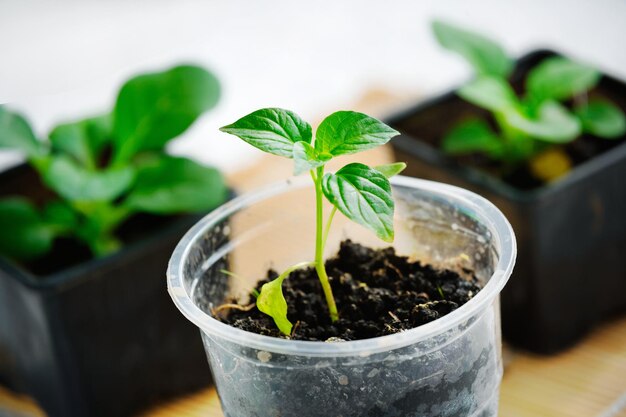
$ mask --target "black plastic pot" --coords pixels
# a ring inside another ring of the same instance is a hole
[[[397,160],[408,162],[407,175],[450,183],[470,189],[490,199],[506,214],[514,228],[518,241],[518,257],[514,274],[502,295],[503,335],[513,344],[539,353],[552,353],[572,345],[600,321],[626,310],[626,186],[626,140],[607,141],[605,151],[579,165],[566,176],[554,183],[530,190],[518,189],[497,178],[453,160],[438,149],[438,140],[460,120],[469,116],[486,116],[485,112],[463,101],[451,91],[389,118],[388,123],[403,134],[392,141]],[[622,108],[626,110],[626,84],[604,74],[595,92],[606,96]],[[543,59],[556,53],[540,49],[519,59],[512,83],[519,83],[530,68]]]
[[[153,403],[209,385],[211,381],[206,372],[206,356],[196,327],[179,314],[167,293],[165,275],[168,260],[177,242],[199,217],[194,215],[160,221],[158,229],[151,228],[148,235],[109,257],[88,261],[47,276],[37,276],[7,261],[0,261],[0,380],[13,388],[31,395],[51,417],[128,416]],[[0,194],[13,193],[17,190],[28,190],[29,194],[38,187],[28,167],[21,166],[0,174]]]

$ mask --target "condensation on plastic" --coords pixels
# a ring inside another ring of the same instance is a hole
[[[298,262],[310,260],[314,252],[314,195],[310,179],[287,181],[233,200],[207,216],[189,231],[175,250],[168,268],[168,289],[175,303],[184,315],[199,327],[225,415],[229,417],[324,416],[344,417],[493,416],[497,414],[499,387],[502,374],[498,296],[512,272],[516,253],[516,244],[512,229],[500,211],[484,198],[462,189],[438,183],[399,176],[391,179],[396,203],[394,247],[398,253],[429,263],[459,270],[470,267],[485,284],[484,288],[470,301],[445,317],[405,332],[366,340],[331,343],[286,340],[249,333],[217,321],[209,314],[212,308],[234,297],[245,301],[255,282],[266,275],[268,267],[279,271]],[[328,240],[326,256],[335,253],[341,240],[348,238],[373,247],[385,247],[372,233],[337,214]]]

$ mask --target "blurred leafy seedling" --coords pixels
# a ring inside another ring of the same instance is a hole
[[[0,253],[18,260],[30,260],[50,252],[57,237],[74,238],[88,246],[95,256],[103,256],[118,250],[122,244],[115,233],[119,226],[137,212],[164,215],[205,211],[222,203],[228,192],[221,175],[216,169],[198,164],[189,159],[167,155],[165,148],[167,143],[188,129],[201,114],[215,106],[219,98],[220,90],[218,81],[211,73],[197,66],[176,66],[166,71],[139,75],[129,80],[120,89],[114,108],[111,113],[59,125],[51,130],[46,140],[38,139],[26,119],[4,106],[0,106],[0,148],[19,150],[24,153],[29,163],[39,174],[43,183],[55,193],[56,198],[41,207],[22,197],[11,197],[0,200]]]
[[[442,144],[443,150],[450,154],[481,153],[508,166],[515,166],[529,161],[531,170],[538,178],[548,181],[562,175],[571,168],[571,162],[564,152],[559,152],[555,145],[562,145],[574,140],[584,133],[607,139],[621,138],[626,131],[626,119],[621,109],[606,99],[594,98],[588,100],[587,93],[596,86],[601,74],[593,68],[562,57],[548,57],[531,69],[525,80],[525,93],[519,97],[508,80],[515,63],[506,53],[503,47],[483,36],[441,21],[434,21],[432,27],[436,38],[443,47],[459,54],[469,62],[476,72],[476,78],[457,90],[457,94],[466,101],[491,112],[496,130],[485,120],[474,118],[467,119],[456,126],[444,137]],[[565,104],[569,101],[574,101],[570,109]]]

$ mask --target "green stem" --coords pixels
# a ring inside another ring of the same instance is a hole
[[[77,228],[74,232],[77,237],[88,244],[94,256],[101,257],[117,251],[122,247],[122,242],[114,236],[114,232],[125,220],[133,214],[133,210],[121,205],[114,205],[109,202],[72,202],[72,208],[77,212],[81,214],[85,219],[81,227]]]
[[[328,237],[333,219],[337,211],[337,207],[333,205],[333,208],[328,218],[324,232],[323,239],[323,247],[325,248]]]
[[[95,256],[99,258],[117,252],[122,246],[122,242],[120,241],[112,235],[108,234],[104,234],[97,237],[96,239],[89,241],[89,245],[91,250]]]
[[[284,270],[276,279],[276,280],[280,280],[281,282],[285,279],[293,272],[299,269],[307,267],[314,266],[316,262],[310,262],[304,261],[306,262],[301,262],[291,266]]]
[[[504,160],[506,171],[510,171],[519,165],[520,161],[525,161],[532,155],[534,140],[526,134],[510,125],[504,116],[504,114],[496,112],[494,116],[505,144],[505,152],[503,160]]]
[[[113,156],[110,162],[109,167],[112,168],[119,168],[124,166],[125,165],[128,158],[127,151],[125,151],[125,149],[129,149],[122,146],[121,148],[116,148],[118,149],[114,150]]]
[[[44,178],[46,172],[50,163],[51,163],[51,158],[47,155],[43,156],[31,157],[28,161],[31,166],[36,170],[41,178]]]
[[[322,166],[317,168],[316,176],[312,171],[311,173],[315,183],[316,203],[316,239],[315,266],[325,297],[328,306],[330,317],[333,322],[338,320],[338,312],[324,263],[323,255],[325,243],[323,225],[323,200],[322,181],[324,173],[324,167]]]
[[[88,171],[92,171],[92,172],[97,170],[97,166],[96,161],[93,155],[89,152],[88,151],[86,157],[83,162],[85,167]]]

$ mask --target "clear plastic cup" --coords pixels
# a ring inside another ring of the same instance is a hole
[[[460,188],[433,182],[399,176],[391,180],[396,203],[394,246],[397,252],[432,264],[455,269],[471,268],[485,284],[484,288],[466,304],[438,320],[401,333],[365,340],[330,343],[286,340],[249,333],[222,323],[212,317],[209,311],[231,297],[247,298],[256,281],[266,276],[268,267],[278,271],[299,262],[312,260],[314,253],[314,194],[312,182],[307,178],[284,182],[255,193],[240,196],[211,213],[192,228],[181,241],[172,256],[167,274],[169,291],[176,305],[187,318],[199,327],[224,413],[227,417],[330,416],[334,417],[497,416],[499,387],[502,374],[498,296],[512,272],[516,253],[514,233],[502,213],[484,198]],[[337,214],[328,241],[325,255],[331,256],[337,251],[340,241],[347,238],[372,247],[388,246],[366,230]]]

